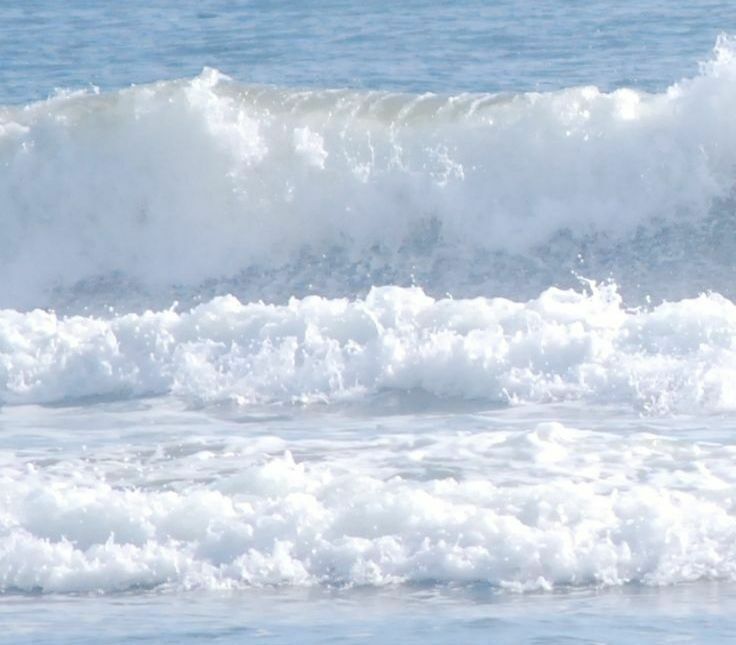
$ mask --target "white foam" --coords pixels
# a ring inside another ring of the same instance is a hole
[[[733,514],[733,448],[712,444],[695,444],[643,434],[629,436],[624,451],[619,436],[571,429],[556,423],[544,423],[523,432],[460,432],[368,437],[337,450],[310,450],[320,458],[257,454],[247,440],[164,454],[157,459],[119,446],[116,453],[33,465],[17,459],[0,475],[0,589],[52,592],[125,590],[138,587],[227,588],[267,585],[380,585],[409,582],[485,583],[519,591],[574,585],[666,584],[701,579],[736,578],[736,521]],[[161,469],[188,474],[161,487]]]
[[[363,299],[292,298],[287,305],[244,304],[229,295],[180,313],[170,310],[104,317],[62,316],[41,310],[25,313],[10,310],[0,311],[0,401],[7,403],[47,403],[91,397],[118,398],[146,395],[172,395],[192,405],[231,401],[238,405],[354,401],[391,389],[400,393],[419,389],[432,395],[510,404],[573,400],[619,404],[650,413],[732,410],[736,407],[736,305],[716,294],[660,305],[649,310],[626,310],[614,285],[591,286],[587,292],[551,288],[529,302],[479,298],[463,300],[433,299],[418,288],[376,287]]]
[[[687,276],[705,261],[706,288],[729,282],[736,140],[735,46],[725,36],[699,75],[655,96],[627,88],[607,94],[590,87],[543,94],[443,96],[242,87],[211,69],[190,80],[157,83],[112,94],[72,93],[29,106],[0,108],[0,305],[0,404],[6,406],[120,400],[155,395],[157,404],[206,409],[197,420],[208,425],[212,409],[251,413],[250,406],[343,409],[367,432],[348,445],[341,427],[325,439],[305,422],[296,432],[262,438],[239,428],[217,443],[180,424],[156,436],[162,419],[142,412],[143,427],[106,433],[89,451],[51,410],[48,434],[13,417],[0,452],[0,591],[113,591],[140,588],[227,588],[243,586],[483,582],[520,591],[569,585],[670,584],[694,579],[736,579],[733,446],[619,431],[614,416],[608,433],[530,421],[522,431],[485,428],[482,414],[466,432],[463,414],[452,417],[453,431],[436,427],[436,418],[404,419],[400,437],[379,430],[372,404],[427,392],[421,400],[469,399],[490,407],[566,401],[582,409],[607,404],[646,415],[721,413],[736,410],[736,304],[715,292],[632,310],[612,282],[563,290],[548,265],[589,245],[632,264],[633,274],[655,265],[662,298],[674,267]],[[522,284],[535,269],[540,289],[509,290],[514,299],[436,297],[446,284],[456,294],[482,294],[488,272],[500,283]],[[197,294],[223,293],[253,276],[255,294],[270,283],[269,304],[207,295],[191,308]],[[388,282],[409,283],[415,257],[428,257],[423,273],[428,288],[365,285]],[[122,287],[118,310],[100,308],[106,283]],[[53,290],[65,293],[70,315],[29,307],[54,302]],[[338,286],[304,298],[317,271]],[[87,424],[105,427],[106,411],[89,405]],[[672,241],[698,233],[701,255]],[[166,306],[146,312],[135,300],[141,293]],[[482,264],[497,251],[509,254],[508,264]],[[168,306],[180,289],[186,306]],[[514,253],[530,261],[513,265]]]
[[[472,250],[524,252],[566,230],[576,237],[599,234],[618,236],[672,222],[691,222],[706,215],[713,200],[732,194],[736,143],[733,43],[724,36],[700,75],[653,96],[629,88],[606,94],[591,86],[544,94],[509,95],[411,96],[381,92],[297,91],[240,86],[210,69],[190,81],[163,82],[110,94],[72,93],[21,108],[0,108],[0,208],[4,233],[0,241],[0,303],[6,306],[45,304],[49,290],[116,274],[154,290],[164,285],[192,285],[231,276],[248,267],[275,268],[293,261],[306,249],[318,255],[336,247],[351,258],[365,258],[378,245],[390,254],[430,230],[438,242],[469,258]]]

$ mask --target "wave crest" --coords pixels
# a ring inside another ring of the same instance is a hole
[[[668,263],[682,267],[676,279],[712,288],[724,272],[712,264],[697,270],[705,254],[732,224],[736,139],[733,40],[723,36],[700,75],[654,95],[627,88],[605,94],[590,86],[543,94],[438,96],[334,90],[304,91],[242,86],[209,69],[194,79],[135,87],[112,94],[72,93],[20,108],[0,108],[0,204],[4,234],[0,242],[0,303],[11,307],[49,304],[50,294],[84,285],[127,281],[149,292],[215,283],[235,278],[255,291],[267,287],[275,273],[282,275],[281,296],[306,292],[313,280],[300,280],[301,267],[319,277],[322,258],[332,258],[352,279],[320,285],[332,294],[347,294],[376,283],[375,276],[404,283],[413,272],[429,290],[467,284],[470,290],[504,292],[504,283],[537,289],[559,282],[583,258],[588,276],[614,274],[622,285],[635,284],[635,275],[673,273]],[[479,272],[464,265],[467,257],[486,259]],[[646,281],[656,291],[657,278]]]

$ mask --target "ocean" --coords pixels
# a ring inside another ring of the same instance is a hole
[[[0,4],[0,599],[0,643],[204,642],[731,643],[736,635],[736,3],[713,0],[481,2],[291,2],[33,0]]]

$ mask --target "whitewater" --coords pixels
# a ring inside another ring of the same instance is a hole
[[[518,602],[533,615],[552,602],[574,603],[575,594],[641,594],[721,585],[724,603],[736,579],[736,288],[736,39],[723,33],[696,73],[660,89],[584,85],[533,91],[416,92],[412,89],[330,89],[244,82],[208,66],[195,76],[108,88],[59,89],[47,99],[6,103],[0,107],[0,583],[0,616],[27,616],[11,637],[35,636],[29,616],[40,605],[51,617],[63,603],[100,603],[114,627],[116,602],[162,604],[161,617],[187,598],[206,598],[198,607],[225,622],[224,596],[326,615],[320,604],[388,602],[393,609],[424,593],[456,608]],[[422,630],[399,610],[396,629],[416,638]],[[197,638],[168,625],[172,640]],[[381,633],[378,617],[359,628]],[[92,627],[73,638],[92,639]]]
[[[680,298],[712,289],[732,296],[733,265],[731,247],[736,129],[731,116],[736,109],[734,43],[723,35],[701,73],[654,95],[626,88],[607,93],[590,86],[545,93],[504,94],[416,95],[380,91],[294,90],[240,85],[210,68],[191,80],[164,82],[103,94],[92,91],[62,92],[47,101],[0,109],[0,195],[4,233],[0,246],[0,305],[13,308],[113,305],[127,294],[126,309],[222,295],[275,302],[312,293],[330,297],[363,294],[373,285],[420,285],[437,295],[533,297],[550,285],[574,287],[576,272],[590,279],[615,278],[633,297]]]

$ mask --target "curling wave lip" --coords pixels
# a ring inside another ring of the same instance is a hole
[[[321,90],[301,91],[241,86],[211,69],[190,80],[155,83],[110,94],[72,93],[21,108],[0,109],[0,208],[4,233],[0,241],[0,304],[7,307],[49,306],[52,293],[109,281],[150,291],[193,288],[239,276],[259,275],[263,286],[281,269],[299,276],[300,262],[337,254],[343,266],[394,279],[412,270],[401,259],[408,255],[425,271],[424,286],[442,285],[443,266],[451,265],[455,283],[479,279],[452,259],[500,253],[530,259],[517,273],[529,272],[541,263],[550,266],[547,286],[556,282],[555,263],[568,267],[579,252],[603,257],[607,248],[643,235],[652,242],[645,248],[660,260],[667,249],[656,248],[656,241],[681,226],[681,241],[729,223],[725,216],[714,220],[713,207],[733,197],[736,141],[733,40],[723,36],[700,74],[656,95],[625,88],[608,94],[590,86],[549,93],[445,96]],[[282,297],[306,291],[296,278],[284,281]],[[331,293],[345,295],[353,286],[337,284]],[[723,235],[703,240],[704,249]],[[361,288],[377,283],[365,276]]]

